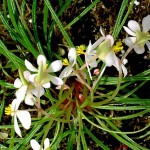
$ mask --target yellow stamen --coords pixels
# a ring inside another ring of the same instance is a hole
[[[48,66],[48,65],[47,63],[44,67],[44,70],[47,70]]]
[[[67,58],[66,58],[64,59],[63,60],[63,65],[65,66],[69,66],[69,62]]]
[[[9,106],[5,108],[5,114],[7,115],[11,115],[12,111],[11,107],[12,107],[11,103]]]
[[[120,41],[115,43],[117,44],[113,46],[113,49],[115,53],[119,52],[120,51],[123,49],[122,42]]]
[[[85,54],[85,45],[81,44],[83,45],[77,46],[76,51],[77,51],[77,55]]]

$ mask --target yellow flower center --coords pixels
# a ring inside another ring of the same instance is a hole
[[[63,65],[65,66],[69,66],[70,65],[68,59],[66,58],[64,59],[63,60]]]
[[[85,54],[85,45],[81,44],[83,45],[77,46],[76,51],[77,51],[77,55]]]
[[[122,42],[120,41],[115,43],[117,44],[113,46],[113,49],[115,53],[119,52],[120,51],[123,49]]]
[[[13,112],[11,108],[12,107],[11,103],[9,106],[5,108],[5,114],[7,115],[11,115],[12,111]]]

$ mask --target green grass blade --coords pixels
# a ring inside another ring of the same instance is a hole
[[[52,149],[57,149],[59,144],[63,138],[64,138],[73,132],[75,131],[69,130],[65,132],[64,132],[61,134],[59,136],[54,144],[51,148]]]
[[[0,123],[2,121],[2,117],[4,113],[5,103],[5,96],[4,94],[2,101],[1,100],[0,111]]]
[[[100,2],[100,0],[96,0],[93,2],[81,13],[69,23],[68,24],[65,28],[66,29],[70,27],[78,21],[86,14],[99,2]]]
[[[43,14],[44,15],[43,20],[43,29],[45,40],[46,42],[47,40],[48,30],[47,26],[48,28],[48,19],[49,13],[47,5],[44,3],[44,7]]]
[[[29,38],[28,37],[28,36],[25,31],[21,23],[19,23],[18,28],[19,26],[19,30],[23,39],[23,40],[26,44],[28,48],[28,50],[35,56],[33,57],[37,57],[39,53],[37,51],[33,46]]]
[[[11,61],[12,61],[17,68],[25,68],[24,63],[24,61],[17,56],[10,52],[5,46],[1,40],[0,41],[0,53],[2,54]]]
[[[54,27],[56,23],[57,22],[53,21],[48,32],[47,43],[47,48],[50,60],[52,55],[51,46],[52,36],[54,29]],[[65,2],[61,9],[58,11],[57,16],[59,17],[67,8],[71,2],[73,0],[67,0],[67,2]],[[46,5],[46,8],[47,6],[44,2],[44,5]]]
[[[5,81],[0,80],[0,85],[8,89],[15,89],[13,85],[13,84],[8,83]]]
[[[91,131],[85,126],[84,125],[84,129],[87,134],[92,138],[92,140],[96,142],[98,146],[99,145],[103,150],[110,150],[107,146],[103,144],[104,143],[100,141],[97,137],[93,135]]]
[[[131,10],[134,4],[134,1],[136,0],[132,0],[131,4],[130,4],[127,12],[125,16],[123,15],[125,11],[125,9],[129,3],[129,0],[123,0],[121,7],[119,11],[119,12],[116,22],[112,35],[113,35],[114,39],[116,39],[122,28]]]
[[[20,31],[18,29],[17,20],[16,16],[17,16],[16,12],[16,8],[15,5],[14,0],[7,0],[7,4],[10,18],[13,25],[16,31]]]
[[[68,150],[73,150],[73,144],[75,140],[76,134],[75,136],[75,132],[76,131],[72,132],[68,138],[67,149]]]
[[[20,149],[21,146],[26,145],[27,145],[34,135],[38,132],[39,132],[39,131],[42,126],[41,124],[38,124],[34,126],[30,132],[31,133],[29,133],[21,140],[20,141],[16,146],[11,149],[14,150],[19,150],[17,149],[21,150],[24,150],[24,148],[22,149]]]
[[[38,51],[39,49],[40,54],[44,54],[40,40],[38,34],[37,26],[36,17],[37,4],[37,0],[34,0],[32,6],[32,20],[33,30],[35,38],[37,45]]]
[[[128,3],[128,0],[123,0],[122,4],[121,5],[117,19],[115,25],[114,29],[112,34],[115,39],[116,39],[118,31],[118,29],[120,25],[124,12],[126,7]]]
[[[32,54],[36,57],[37,57],[38,53],[32,45],[29,39],[24,30],[23,26],[19,23],[18,27],[19,29],[18,28],[19,32],[18,33],[14,32],[16,31],[12,29],[8,23],[8,22],[4,17],[0,11],[0,18],[5,26],[6,26],[11,35],[15,38],[14,39],[21,43],[24,47],[30,51],[31,51]]]
[[[62,24],[57,15],[52,7],[51,3],[49,2],[51,1],[45,0],[44,1],[46,4],[49,10],[50,11],[53,18],[61,31],[69,46],[72,47],[73,47],[73,44],[68,34],[65,30]]]

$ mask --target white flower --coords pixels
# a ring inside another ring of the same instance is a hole
[[[90,41],[86,51],[85,54],[85,59],[87,63],[89,66],[94,68],[97,67],[98,64],[96,60],[92,60],[94,57],[96,53],[96,50],[93,50],[93,48],[91,42],[92,41]],[[93,62],[90,62],[91,61]]]
[[[31,116],[29,112],[25,110],[18,110],[19,106],[21,102],[20,100],[16,99],[15,98],[12,102],[12,104],[5,108],[5,113],[6,115],[10,115],[14,117],[14,128],[16,133],[21,137],[22,137],[21,135],[21,131],[18,124],[17,118],[18,118],[22,125],[25,129],[29,129],[31,125]]]
[[[29,105],[33,106],[34,104],[35,96],[34,98],[33,93],[36,97],[37,96],[36,91],[38,91],[38,89],[33,86],[30,82],[29,80],[29,76],[31,75],[29,71],[24,71],[23,73],[23,77],[21,77],[22,81],[18,78],[14,81],[14,87],[19,88],[16,92],[16,95],[17,99],[22,100],[26,99],[25,100],[25,102],[28,106]],[[40,88],[40,98],[44,93],[44,89],[42,88]]]
[[[44,149],[42,148],[41,147],[39,143],[34,139],[33,138],[30,142],[30,144],[33,150],[47,150],[50,146],[50,143],[48,138],[47,137],[44,141]],[[41,148],[42,149],[40,149],[40,148]]]
[[[38,69],[33,66],[28,60],[25,60],[25,64],[28,69],[33,72],[37,72],[36,74],[30,75],[29,79],[30,81],[35,83],[39,85],[41,85],[45,88],[49,88],[51,86],[50,84],[50,80],[53,84],[58,85],[62,85],[63,83],[62,79],[59,78],[49,74],[50,73],[56,72],[60,70],[62,67],[62,62],[61,60],[57,60],[53,62],[48,66],[50,67],[47,67],[46,60],[45,56],[41,55],[39,55],[37,59]]]
[[[68,67],[65,67],[63,71],[61,73],[59,77],[62,79],[69,76],[72,72],[73,70],[73,68],[76,62],[76,52],[75,48],[70,48],[70,49],[68,53],[68,60],[66,59],[63,60],[63,65],[66,65]]]
[[[113,51],[114,40],[112,36],[111,35],[107,35],[105,38],[104,36],[98,40],[93,44],[93,48],[96,48],[97,56],[99,58],[109,67],[112,66],[116,67],[116,68],[119,72],[120,66],[121,65],[122,70],[125,77],[127,74],[127,70],[123,64],[122,65],[119,59],[115,54],[114,49]]]
[[[150,15],[149,15],[145,17],[144,17],[142,21],[142,26],[143,30],[142,32],[139,24],[137,24],[139,23],[133,20],[130,20],[128,23],[128,27],[124,26],[125,31],[130,35],[131,35],[131,37],[127,37],[125,40],[125,44],[130,47],[131,46],[134,44],[134,49],[137,54],[141,54],[144,53],[145,50],[144,45],[145,45],[145,43],[150,51],[150,41],[149,43],[150,38],[150,34],[148,32],[150,29]]]

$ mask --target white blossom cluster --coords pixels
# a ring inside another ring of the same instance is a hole
[[[78,63],[77,58],[78,52],[76,48],[70,48],[68,52],[68,58],[61,60],[57,60],[53,62],[48,66],[46,58],[44,55],[39,55],[37,58],[37,63],[38,67],[36,68],[27,60],[25,60],[25,65],[27,69],[26,71],[19,70],[19,77],[14,82],[14,88],[18,88],[15,94],[16,98],[12,102],[10,106],[5,109],[5,113],[14,117],[14,128],[16,133],[22,138],[20,127],[19,129],[18,120],[19,120],[25,129],[29,129],[31,126],[31,116],[28,110],[20,110],[19,108],[20,104],[24,101],[26,105],[34,106],[36,103],[40,108],[40,103],[38,100],[45,92],[45,88],[50,88],[52,83],[58,87],[64,85],[64,78],[68,78],[70,76],[76,76],[78,70],[80,65]],[[93,78],[90,72],[91,67],[97,69],[98,65],[98,61],[99,59],[104,62],[106,67],[114,66],[119,72],[123,72],[124,78],[127,74],[127,69],[118,57],[116,56],[115,51],[121,49],[121,45],[114,45],[114,38],[110,35],[105,35],[100,27],[100,31],[102,35],[93,45],[90,41],[84,52],[81,49],[80,54],[84,54],[85,58],[85,68],[87,68],[91,79]],[[142,19],[142,31],[140,25],[135,21],[131,19],[128,23],[128,27],[124,26],[125,31],[131,36],[126,37],[124,41],[126,45],[133,48],[137,54],[142,54],[145,50],[144,46],[146,45],[150,51],[150,36],[149,32],[150,28],[150,15],[149,15]],[[32,148],[37,150],[40,149],[40,145],[38,144],[36,140],[32,139],[31,144]],[[45,138],[45,149],[49,148],[49,139]],[[61,71],[59,77],[55,76],[55,73],[58,72],[62,69],[63,65],[67,66]]]

